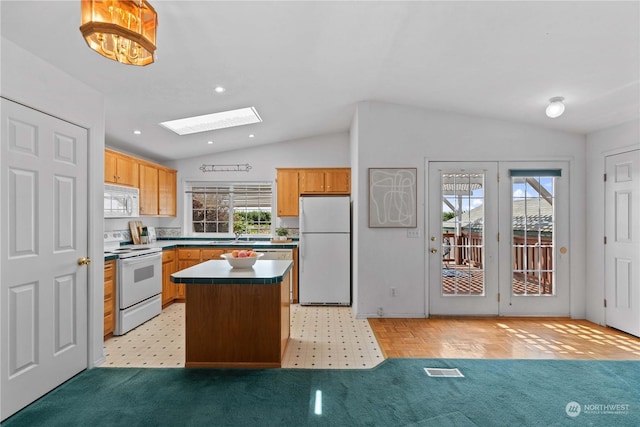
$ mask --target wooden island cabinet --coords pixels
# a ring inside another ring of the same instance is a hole
[[[220,255],[230,252],[234,250],[250,249],[251,248],[237,247],[215,248],[199,248],[177,248],[178,262],[178,266],[177,271],[182,270],[209,260],[221,260]],[[175,300],[183,300],[186,298],[185,285],[177,284]]]
[[[186,343],[185,367],[248,368],[280,368],[290,333],[289,275],[293,262],[283,260],[258,260],[251,269],[231,269],[225,260],[211,260],[175,273],[171,276],[173,281],[186,287],[185,316],[185,339]]]
[[[252,248],[239,245],[225,247],[180,247],[163,251],[163,291],[162,302],[164,307],[174,302],[184,302],[186,299],[186,289],[184,284],[171,282],[170,278],[172,273],[177,272],[210,260],[221,260],[220,255],[236,250],[248,250]],[[297,273],[298,257],[298,248],[291,248],[292,254],[293,265],[291,273],[291,303],[298,303],[298,277]],[[255,250],[260,251],[260,248],[253,248]]]

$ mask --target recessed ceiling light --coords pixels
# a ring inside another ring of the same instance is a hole
[[[262,120],[253,106],[239,109],[199,116],[169,121],[160,123],[160,125],[180,135],[183,135],[232,127],[261,122]]]
[[[253,138],[256,136],[253,134],[249,134],[248,136],[249,138]]]
[[[207,141],[207,143],[211,145],[212,143],[213,145],[213,141],[211,140]]]
[[[136,135],[140,135],[142,132],[139,130],[135,130],[132,132]]]
[[[214,89],[215,92],[220,94],[225,92],[227,90],[223,87],[218,85]]]

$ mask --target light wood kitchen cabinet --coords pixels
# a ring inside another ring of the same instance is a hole
[[[139,178],[140,200],[140,215],[158,215],[158,169],[152,165],[144,164],[139,164]]]
[[[139,168],[140,210],[140,215],[169,216],[176,216],[176,199],[177,173],[175,170],[169,169],[148,163],[140,163]]]
[[[349,168],[328,168],[324,169],[303,169],[299,171],[299,195],[312,194],[350,194],[350,185],[351,177]]]
[[[295,217],[299,216],[299,197],[302,195],[332,194],[350,195],[351,172],[350,168],[307,168],[303,169],[293,168],[277,168],[277,217]]]
[[[203,262],[209,260],[221,260],[220,255],[226,253],[226,250],[221,248],[212,248],[210,249],[202,249],[201,252],[201,262]]]
[[[115,320],[116,298],[115,294],[116,290],[115,282],[116,280],[116,260],[111,260],[109,261],[105,261],[104,266],[104,337],[111,335],[115,329]]]
[[[325,171],[325,191],[329,193],[350,194],[351,173],[350,169],[339,168],[341,169],[331,169]]]
[[[299,214],[299,206],[298,202],[299,198],[298,171],[297,169],[277,169],[277,216],[282,217],[297,217]]]
[[[176,253],[176,249],[168,249],[163,251],[162,266],[162,303],[163,307],[171,303],[176,299],[177,289],[177,285],[171,281],[171,274],[177,271]]]
[[[158,171],[158,214],[162,216],[176,216],[176,196],[177,176],[177,172],[174,170],[160,168]]]
[[[140,196],[139,203],[141,216],[177,216],[177,171],[148,161],[123,154],[109,149],[105,149],[105,182],[131,186],[139,188]]]
[[[138,164],[135,158],[111,150],[105,149],[105,172],[104,179],[105,183],[110,183],[135,187],[138,187]]]
[[[324,170],[299,170],[299,194],[306,194],[325,193],[325,174]]]

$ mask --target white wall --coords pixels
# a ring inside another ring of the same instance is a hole
[[[151,224],[152,218],[143,218],[144,222],[153,225],[167,227],[182,227],[184,211],[183,196],[184,182],[196,180],[203,181],[268,181],[275,182],[276,176],[276,168],[299,167],[350,167],[349,133],[340,133],[258,146],[251,148],[167,162],[163,165],[178,170],[178,213],[176,219],[156,218],[157,224]],[[224,165],[247,164],[251,166],[250,172],[210,172],[204,173],[199,169],[204,164]],[[282,222],[284,226],[298,228],[298,222],[296,218],[286,218],[276,224]]]
[[[589,238],[587,242],[586,257],[586,285],[587,289],[586,308],[586,318],[594,323],[605,324],[603,301],[605,293],[604,248],[603,236],[605,235],[605,210],[604,206],[605,194],[605,187],[603,178],[605,170],[605,156],[640,149],[640,120],[638,120],[587,135],[587,147],[586,158],[587,166],[586,185],[587,227]]]
[[[425,165],[427,161],[516,161],[557,160],[568,161],[570,166],[570,200],[571,222],[570,226],[571,258],[571,316],[577,318],[585,317],[585,267],[584,263],[585,231],[585,192],[584,187],[585,165],[585,136],[553,131],[524,125],[376,102],[360,103],[357,110],[357,145],[352,155],[352,178],[358,191],[353,196],[356,228],[354,273],[357,278],[356,314],[360,317],[377,316],[378,307],[383,307],[386,317],[421,317],[427,313],[425,289],[425,239],[407,238],[407,229],[368,229],[368,167],[415,167],[418,171],[418,228],[423,238],[425,230]],[[388,290],[392,286],[396,287],[398,296],[391,297]]]
[[[359,229],[355,220],[360,216],[361,207],[354,201],[361,190],[360,184],[356,172],[359,168],[359,163],[358,152],[360,147],[359,142],[359,125],[358,112],[356,109],[352,122],[350,132],[351,167],[352,169],[351,181],[352,205],[352,307],[358,307],[359,282],[358,265],[359,255],[358,246],[356,243],[359,239]]]
[[[1,38],[1,80],[0,94],[4,97],[88,129],[89,143],[89,202],[90,206],[88,243],[89,255],[93,261],[89,266],[89,326],[89,367],[100,363],[104,359],[103,350],[103,309],[104,305],[103,268],[103,217],[104,143],[105,126],[104,121],[104,101],[101,94],[19,47],[9,40]]]

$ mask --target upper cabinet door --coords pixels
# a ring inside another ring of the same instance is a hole
[[[350,184],[351,178],[350,173],[350,169],[336,169],[334,170],[327,170],[325,174],[325,180],[326,192],[331,193],[350,194]]]
[[[325,193],[325,170],[300,170],[299,173],[299,180],[300,194]]]
[[[282,217],[297,217],[299,213],[299,204],[298,202],[299,194],[298,169],[277,169],[277,216]]]
[[[158,169],[152,166],[144,164],[139,164],[139,178],[140,200],[140,215],[158,215]]]
[[[137,187],[138,183],[138,163],[135,159],[110,150],[105,150],[105,172],[104,181],[107,183]]]
[[[112,183],[117,184],[117,177],[118,179],[117,170],[117,154],[114,153],[108,150],[105,150],[105,157],[104,180],[105,183]]]
[[[176,171],[172,170],[158,169],[158,214],[162,216],[176,216],[176,187],[177,177]]]

